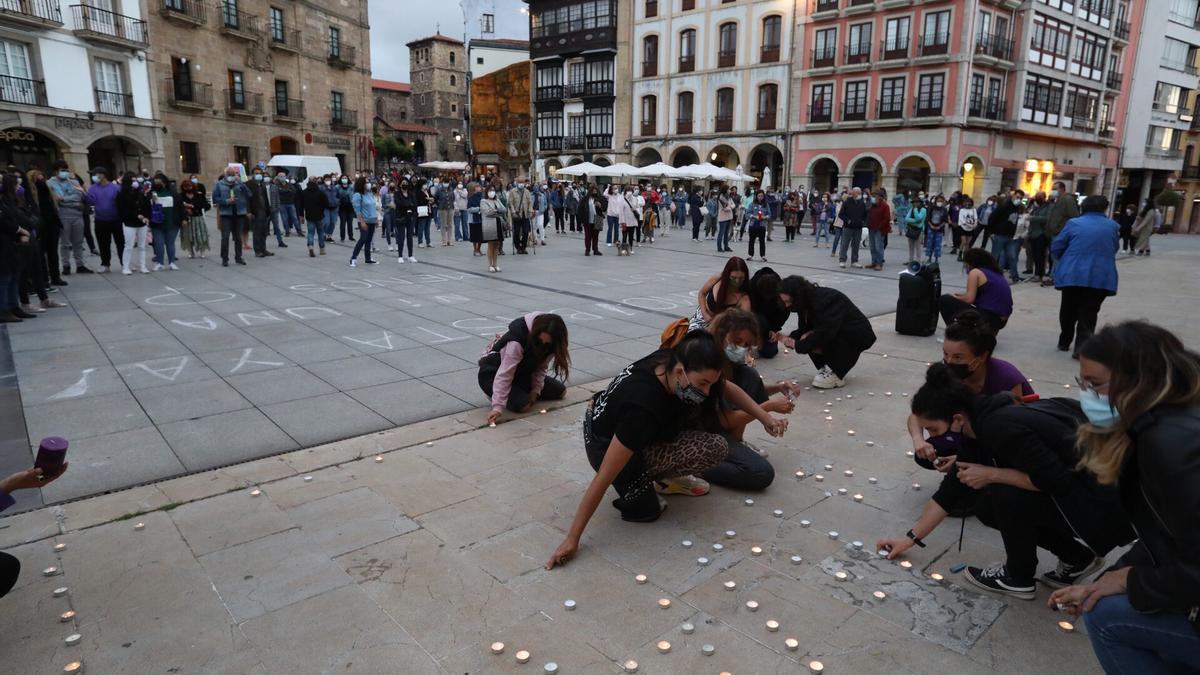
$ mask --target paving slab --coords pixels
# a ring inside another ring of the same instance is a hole
[[[236,462],[246,457],[250,452],[254,456],[274,454],[299,447],[297,442],[284,432],[259,409],[246,409],[195,419],[183,420],[162,425],[160,429],[171,449],[187,469],[193,471],[208,469]]]

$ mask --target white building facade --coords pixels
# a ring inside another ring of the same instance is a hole
[[[529,60],[529,42],[524,40],[506,39],[471,39],[468,44],[468,71],[471,79],[476,78],[498,71],[511,65]]]
[[[706,161],[729,168],[743,167],[745,171],[761,178],[768,168],[773,186],[779,186],[788,148],[789,90],[795,3],[791,0],[762,0],[728,3],[717,0],[635,0],[633,31],[630,47],[633,57],[632,108],[632,155],[639,166],[661,161],[677,166]]]
[[[0,1],[0,163],[13,164],[23,170],[35,164],[46,170],[56,159],[66,159],[77,174],[84,175],[90,167],[105,166],[112,172],[164,168],[160,124],[155,118],[147,54],[149,44],[143,6],[136,0],[20,0]],[[170,4],[178,0],[156,0]]]

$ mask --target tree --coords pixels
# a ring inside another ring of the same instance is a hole
[[[412,148],[406,144],[391,136],[384,136],[376,135],[374,138],[374,144],[377,151],[382,158],[389,161],[393,159],[408,160],[412,155]]]

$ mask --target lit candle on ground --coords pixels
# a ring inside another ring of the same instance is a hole
[[[633,660],[628,660],[623,664],[623,668],[626,673],[637,673],[639,665],[637,661]]]
[[[1075,628],[1073,624],[1068,621],[1063,620],[1057,622],[1057,626],[1060,631],[1066,633],[1070,633],[1074,632]]]
[[[690,548],[693,546],[693,542],[690,540],[682,540],[681,545],[685,548]]]
[[[887,558],[890,553],[891,552],[885,549],[877,551],[877,555],[881,558]]]
[[[888,391],[890,392],[885,392],[885,396],[892,396],[892,392]]]
[[[752,556],[761,556],[764,550],[759,546],[754,546],[750,549]]]
[[[854,475],[854,471],[849,469],[848,469],[844,471],[844,476],[849,477],[853,477]]]
[[[379,455],[374,458],[375,463],[381,463],[385,460],[384,459],[382,455]]]
[[[848,494],[848,490],[845,488],[838,488],[837,492],[840,496],[844,496]]]
[[[724,545],[719,543],[714,543],[712,546],[713,551],[718,552],[723,551],[724,549]]]
[[[494,422],[490,422],[488,426],[491,428],[494,428],[498,425]]]
[[[888,354],[884,354],[883,353],[882,358],[888,358]]]
[[[798,479],[802,479],[806,477],[806,472],[802,471],[796,471],[794,476]]]
[[[785,641],[785,646],[787,650],[792,651],[797,651],[799,646],[798,640],[794,638],[786,638]]]
[[[659,652],[664,654],[669,652],[671,649],[671,643],[667,641],[663,640],[658,642],[656,646]]]
[[[875,396],[875,393],[873,392],[868,392],[868,396]]]
[[[829,415],[825,416],[825,418],[826,421],[832,421],[833,419],[833,417]]]
[[[548,675],[556,675],[558,671],[558,666],[556,662],[549,662],[544,665],[544,672]]]
[[[849,436],[853,436],[855,435],[855,431],[851,429],[852,430],[848,430],[847,433]]]
[[[520,650],[515,653],[515,658],[517,662],[522,664],[526,663],[530,660],[531,656],[530,652],[525,650]]]
[[[693,634],[695,630],[695,626],[690,623],[685,623],[681,625],[681,631],[685,634]]]
[[[435,444],[431,441],[427,441],[426,444],[427,447],[431,447]]]
[[[832,471],[833,469],[833,465],[831,464],[827,464],[823,466],[826,471]]]
[[[76,633],[67,636],[64,640],[65,644],[69,646],[73,646],[79,644],[82,638],[80,634]]]
[[[843,571],[839,571],[834,574],[835,579],[839,581],[845,581],[850,577],[847,573]]]
[[[794,555],[790,557],[792,564],[797,565],[801,564],[802,560],[802,557],[798,555]]]
[[[638,584],[643,584],[647,583],[648,577],[644,574],[637,574],[635,577],[635,582]]]
[[[704,644],[701,648],[702,653],[706,656],[712,656],[715,652],[715,647],[710,644]]]
[[[781,509],[776,509],[773,511],[773,515],[778,518],[782,518],[784,515],[784,511]]]
[[[913,483],[911,488],[915,491],[920,491],[921,487],[922,486],[918,483]]]
[[[853,395],[849,394],[848,393],[845,397],[847,400],[852,399],[853,399]]]
[[[754,501],[753,499],[745,499],[743,503],[747,506],[753,506],[755,502]]]
[[[871,595],[878,600],[882,600],[886,598],[886,594],[882,591],[876,591]]]
[[[852,497],[855,502],[859,502],[859,503],[863,502],[864,498],[865,497],[861,494],[857,493]]]
[[[839,535],[840,534],[836,531],[829,531],[828,534],[829,539],[834,540],[838,539]]]
[[[708,558],[704,557],[700,557],[697,559],[697,563],[701,566],[705,566],[709,565],[710,561]]]
[[[877,484],[879,480],[875,477],[869,477],[867,481],[871,484]]]
[[[930,578],[935,581],[940,581],[944,580],[944,576],[941,574],[936,572],[930,573]]]
[[[141,522],[139,522],[134,525],[134,530],[137,531],[141,531],[145,529],[145,524]]]
[[[823,482],[824,478],[824,476],[820,474],[818,474],[814,476],[814,480],[817,482]]]
[[[824,665],[819,661],[811,661],[808,665],[809,670],[813,673],[820,673],[824,671]]]
[[[907,569],[911,569],[913,565],[910,561],[904,560],[906,561],[901,561],[899,564],[902,568]]]
[[[745,603],[745,607],[746,607],[748,611],[754,612],[759,609],[759,602],[752,600],[750,600]]]
[[[491,653],[498,655],[503,653],[505,649],[505,644],[502,642],[495,642],[491,644]]]
[[[727,591],[732,591],[737,589],[737,582],[731,580],[724,582],[724,586]]]
[[[66,623],[71,621],[77,615],[73,610],[69,610],[64,612],[60,616],[60,622]]]
[[[261,495],[261,490],[256,488],[256,489],[251,490],[249,494],[253,497],[257,497]]]
[[[66,547],[66,543],[58,543],[53,547],[54,551],[59,552],[63,551]]]
[[[832,409],[826,408],[821,411],[826,414],[830,414]]]
[[[658,606],[662,609],[668,609],[672,604],[670,599],[664,598],[658,599]]]
[[[576,609],[577,605],[576,600],[568,599],[563,602],[564,608],[568,611],[572,611]]]
[[[68,592],[68,587],[58,587],[53,590],[53,597],[61,597],[65,596]]]
[[[832,402],[828,401],[826,401],[825,404],[825,406],[832,406],[833,404]]]
[[[314,478],[310,475],[303,477],[303,481],[306,482],[311,482]]]
[[[547,413],[547,409],[542,409],[538,412],[540,412],[540,414],[545,414]]]
[[[867,447],[874,447],[875,443],[874,441],[867,441],[866,444]]]
[[[58,568],[54,566],[50,566],[43,570],[43,575],[48,577],[58,574]]]
[[[80,661],[74,661],[66,664],[63,669],[63,673],[70,675],[81,675],[84,671],[83,663]]]
[[[803,519],[799,522],[802,528],[806,528],[810,527],[811,523],[809,520]]]
[[[911,457],[915,456],[915,452],[910,450],[905,453],[907,457]]]
[[[767,621],[765,625],[766,629],[770,632],[777,632],[780,625],[778,621],[772,619]]]
[[[856,550],[861,550],[863,547],[863,542],[855,540],[856,541],[852,541],[851,546]]]
[[[909,394],[906,392],[905,392],[901,394],[903,398],[904,397],[908,397]]]
[[[731,539],[736,537],[736,532],[733,530],[728,530],[725,532],[725,536],[727,539]]]

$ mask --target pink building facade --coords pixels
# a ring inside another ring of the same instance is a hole
[[[825,190],[838,186],[881,187],[889,191],[964,192],[978,200],[1001,189],[1048,190],[1053,180],[1062,180],[1079,193],[1109,193],[1116,186],[1118,155],[1116,147],[1121,71],[1130,36],[1127,3],[1110,0],[800,0],[810,5],[798,13],[793,61],[792,149],[789,173],[792,186]]]

